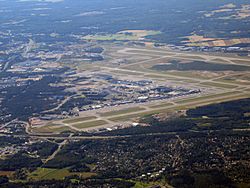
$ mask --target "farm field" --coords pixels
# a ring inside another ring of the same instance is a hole
[[[71,172],[67,169],[65,168],[61,169],[45,168],[38,168],[38,169],[28,175],[28,179],[32,181],[45,180],[63,180],[65,177],[77,174],[78,175],[84,178],[87,178],[96,175],[95,173],[85,172],[78,172],[80,173]]]

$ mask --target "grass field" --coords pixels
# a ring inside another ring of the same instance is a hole
[[[243,74],[233,75],[229,75],[229,76],[214,80],[217,81],[227,83],[229,83],[241,85],[249,85],[250,83],[250,75],[249,73],[245,74],[247,73],[241,73]]]
[[[107,124],[107,122],[103,120],[96,120],[98,121],[83,122],[84,123],[73,124],[72,126],[78,129],[82,129],[86,128],[95,127]]]
[[[134,113],[136,114],[124,115],[123,115],[108,119],[111,121],[118,122],[127,121],[137,117],[142,117],[144,114],[144,113]],[[145,113],[145,115],[147,115],[147,113]]]
[[[76,118],[66,120],[62,122],[65,123],[70,124],[79,122],[91,120],[96,119],[96,117],[94,116],[90,116],[86,117]]]
[[[70,175],[70,172],[66,169],[56,169],[42,168],[38,168],[37,170],[28,175],[28,179],[35,180],[51,180],[53,179],[58,180],[63,180],[65,177]]]
[[[250,61],[248,60],[232,60],[233,62],[239,64],[243,64],[250,65]]]
[[[128,53],[132,53],[137,54],[146,55],[144,54],[151,56],[167,56],[174,55],[173,53],[165,52],[154,51],[154,52],[146,50],[127,50]]]
[[[232,85],[219,83],[211,82],[204,82],[200,84],[202,84],[202,85],[215,87],[224,88],[230,89],[235,88],[238,86]]]
[[[203,123],[201,124],[196,125],[199,127],[211,127],[211,123]]]
[[[35,181],[44,180],[63,180],[65,177],[73,175],[78,175],[82,177],[83,178],[87,178],[96,175],[95,173],[86,172],[82,172],[76,173],[69,172],[69,170],[65,168],[63,169],[58,169],[42,168],[38,168],[38,169],[28,175],[28,179],[31,180]]]
[[[83,39],[88,40],[106,41],[111,41],[115,40],[120,41],[138,41],[142,39],[143,37],[160,34],[162,32],[157,31],[143,30],[131,30],[129,31],[125,31],[119,32],[115,34],[111,34],[97,35],[88,35],[83,37]]]
[[[192,78],[197,79],[204,80],[208,78],[206,75],[196,74],[194,73],[196,72],[188,71],[164,71],[165,74],[170,75],[182,77]]]
[[[134,183],[136,183],[133,188],[141,188],[152,187],[153,186],[152,183],[136,182]]]
[[[170,103],[161,103],[161,104],[149,106],[151,108],[159,108],[171,106],[174,104]]]
[[[219,58],[212,59],[213,62],[225,63],[229,63],[228,62],[224,60]]]
[[[217,79],[214,81],[222,82],[226,84],[236,84],[244,86],[250,85],[250,81],[247,81],[243,80],[245,81],[236,80],[222,79]]]
[[[197,101],[206,99],[210,99],[220,97],[224,97],[229,95],[240,94],[240,92],[236,91],[231,91],[233,92],[222,93],[210,95],[203,96],[199,97],[195,97],[186,99],[176,100],[175,103],[179,104],[183,103],[187,103]]]
[[[129,71],[123,70],[125,71],[119,70],[115,70],[113,71],[109,71],[111,72],[120,74],[131,75],[143,75],[143,73],[134,73]]]
[[[250,94],[242,94],[238,95],[235,95],[221,98],[217,99],[219,98],[213,98],[210,100],[199,101],[195,102],[195,101],[190,104],[189,103],[173,108],[173,110],[181,110],[188,109],[200,106],[208,105],[218,103],[230,101],[235,100],[246,98],[250,97]]]
[[[250,94],[241,94],[239,95],[235,95],[217,99],[218,98],[214,98],[210,100],[198,101],[194,100],[194,102],[187,103],[182,105],[175,106],[171,106],[164,108],[157,109],[150,111],[139,113],[132,114],[128,115],[119,116],[112,118],[108,119],[115,122],[123,121],[127,121],[130,120],[134,118],[141,117],[148,115],[160,113],[165,113],[165,112],[181,110],[185,110],[193,108],[200,106],[206,105],[223,102],[229,101],[246,98],[250,97]]]
[[[75,131],[70,128],[66,126],[61,125],[60,127],[56,126],[55,128],[55,126],[51,126],[47,125],[48,126],[38,127],[40,128],[35,128],[31,129],[34,131],[32,132],[43,133],[61,133],[65,131],[69,131],[73,132]]]
[[[129,108],[116,111],[113,111],[102,113],[99,114],[104,117],[111,116],[119,115],[124,114],[135,112],[145,110],[144,108],[140,107],[136,107],[132,108]]]
[[[177,57],[178,59],[178,57],[181,58],[190,59],[201,60],[205,60],[205,59],[199,56],[181,56],[181,55]]]
[[[167,80],[179,82],[194,83],[198,83],[198,81],[191,80],[189,79],[181,78],[177,78],[169,76],[162,72],[155,71],[154,70],[155,74],[145,74],[145,77],[156,78],[162,79],[161,78],[165,80],[165,81]]]

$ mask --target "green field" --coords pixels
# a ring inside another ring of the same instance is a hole
[[[59,128],[58,126],[56,127],[47,125],[42,127],[36,128],[31,129],[35,132],[40,133],[61,133],[65,131],[69,131],[73,132],[75,131],[70,128],[66,126],[61,125]]]
[[[197,107],[200,106],[208,105],[210,104],[223,102],[246,98],[250,97],[250,94],[239,94],[241,95],[230,96],[219,99],[213,98],[209,100],[199,101],[195,102],[195,99],[193,103],[189,104],[180,105],[175,107],[176,106],[171,107],[171,106],[164,108],[154,110],[145,112],[132,114],[128,115],[123,115],[112,118],[109,119],[109,120],[117,122],[122,121],[126,121],[130,120],[134,118],[141,117],[148,115],[167,112],[172,111],[184,110]]]
[[[250,97],[250,94],[239,94],[241,95],[226,96],[228,97],[218,98],[213,98],[209,100],[199,101],[195,102],[195,100],[193,103],[189,104],[187,102],[186,106],[185,104],[174,108],[171,110],[181,110],[188,109],[196,107],[201,106],[212,104],[230,101],[235,100],[246,98]]]
[[[197,79],[204,80],[208,78],[204,75],[203,76],[199,74],[194,74],[194,72],[190,71],[162,71],[162,73],[166,73],[164,74],[169,75],[181,77],[186,77],[191,79],[194,78],[192,79]]]
[[[39,168],[33,172],[30,175],[29,173],[28,179],[35,180],[49,180],[53,179],[58,180],[63,180],[65,177],[70,175],[70,172],[66,169],[55,169],[43,168]]]
[[[203,124],[199,124],[196,126],[201,127],[210,127],[211,125],[211,123],[201,123]]]
[[[145,74],[145,77],[156,78],[162,79],[161,78],[165,80],[169,80],[179,82],[198,83],[198,81],[188,79],[182,78],[178,78],[169,76],[162,72],[155,71],[151,71],[152,73],[150,74]],[[156,74],[152,74],[153,72]]]
[[[215,58],[215,59],[210,60],[214,62],[225,63],[229,63],[227,61],[219,58]]]
[[[95,127],[107,124],[107,122],[103,120],[96,120],[98,121],[83,122],[84,123],[73,124],[72,126],[78,129],[82,129],[86,128]]]
[[[233,81],[233,79],[231,80],[226,78],[224,79],[217,79],[214,81],[222,82],[228,84],[234,84],[243,85],[241,86],[249,85],[250,83],[250,81],[242,81],[234,79]]]
[[[215,87],[224,88],[230,89],[235,88],[238,86],[232,85],[219,83],[211,82],[204,82],[200,84],[202,84],[202,85]]]
[[[123,70],[125,71],[121,70],[112,70],[114,71],[109,71],[111,72],[120,74],[131,75],[143,75],[143,73],[136,73],[128,71]]]
[[[119,34],[108,34],[106,35],[88,35],[84,37],[83,38],[83,39],[88,40],[95,40],[102,41],[117,40],[125,41],[130,40],[138,40],[138,37],[132,35],[130,36],[131,35]]]
[[[232,62],[239,64],[243,64],[250,65],[250,61],[248,60],[232,60]]]
[[[249,73],[245,74],[247,73],[240,73],[242,74],[234,75],[229,75],[225,77],[214,80],[217,81],[232,84],[241,85],[245,86],[243,85],[249,85],[250,83],[250,78]]]
[[[156,114],[157,113],[164,112],[164,110],[153,110],[149,112],[144,112],[138,113],[127,115],[123,115],[108,119],[115,122],[119,122],[126,121],[139,117],[142,117],[146,115]]]
[[[73,173],[71,172],[67,169],[66,168],[62,169],[58,169],[42,168],[38,168],[38,169],[29,174],[28,177],[29,180],[37,181],[42,180],[63,180],[65,177],[73,175],[78,175],[84,178],[87,178],[96,175],[95,173],[85,172]]]
[[[94,116],[89,116],[87,117],[76,118],[65,120],[62,122],[65,123],[70,124],[75,123],[85,121],[96,119],[96,117]]]
[[[175,103],[179,104],[192,102],[197,101],[203,100],[206,99],[210,99],[215,98],[228,96],[229,95],[239,94],[242,92],[235,91],[231,91],[233,92],[222,93],[210,95],[203,96],[199,97],[195,97],[186,99],[183,99],[175,101]]]
[[[159,108],[168,107],[174,105],[171,103],[161,103],[161,104],[149,106],[151,108]]]
[[[178,59],[178,57],[181,58],[193,59],[200,60],[205,60],[205,59],[199,56],[181,56],[181,55],[177,57]]]
[[[165,52],[167,51],[163,52],[155,51],[143,50],[137,49],[139,50],[134,49],[136,50],[129,50],[126,52],[136,54],[146,55],[144,54],[151,56],[167,56],[174,55],[173,53]]]
[[[111,41],[115,40],[120,41],[137,41],[141,39],[141,37],[149,36],[154,35],[160,34],[162,32],[156,31],[142,31],[138,33],[131,32],[127,32],[132,34],[121,33],[121,32],[114,34],[95,35],[88,35],[83,37],[83,39],[88,40],[106,41]]]
[[[116,111],[112,111],[103,113],[100,113],[101,116],[105,117],[118,115],[130,113],[140,111],[145,110],[144,108],[140,107],[136,107],[132,108],[128,108]]]

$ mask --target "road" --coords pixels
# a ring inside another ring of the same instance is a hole
[[[58,144],[58,148],[49,156],[47,156],[49,157],[42,162],[45,164],[49,161],[53,159],[61,150],[63,146],[65,146],[68,142],[68,141],[73,135],[74,134],[70,134],[68,138],[67,136],[67,139],[66,139],[62,142]],[[44,137],[43,138],[44,140]]]

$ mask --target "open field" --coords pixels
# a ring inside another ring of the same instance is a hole
[[[236,88],[237,86],[229,84],[226,84],[214,82],[202,82],[202,85],[215,87],[224,88],[233,89],[231,88]]]
[[[219,81],[217,82],[228,84],[233,84],[231,83],[241,85],[243,86],[246,85],[246,86],[250,85],[250,81],[242,80],[234,80],[222,79],[218,79],[213,81]]]
[[[113,111],[102,113],[100,113],[100,116],[105,117],[119,115],[129,113],[140,111],[145,110],[144,108],[140,107],[136,107],[132,108],[129,108],[117,111]]]
[[[129,115],[120,116],[114,117],[108,120],[110,120],[115,122],[124,121],[129,121],[134,118],[141,117],[148,115],[160,113],[171,112],[169,111],[186,110],[192,108],[198,107],[199,106],[208,105],[210,104],[224,102],[233,100],[246,98],[250,97],[250,94],[244,94],[240,95],[235,95],[228,97],[216,99],[204,100],[187,103],[185,103],[178,105],[168,107],[164,108],[165,107],[157,109],[148,111],[147,112],[137,113]]]
[[[188,109],[197,107],[211,104],[224,102],[240,99],[249,98],[250,96],[250,94],[237,94],[239,95],[235,95],[215,98],[210,99],[206,99],[199,101],[200,100],[188,103],[184,103],[183,106],[181,103],[180,105],[173,108],[173,110],[177,110]]]
[[[216,81],[227,83],[231,83],[241,85],[246,85],[246,86],[250,85],[250,74],[247,73],[247,74],[242,73],[242,74],[231,75],[221,78],[213,80]]]
[[[211,123],[201,123],[203,124],[198,124],[199,127],[210,127],[211,125]]]
[[[140,112],[142,113],[136,113],[127,115],[123,115],[115,117],[110,118],[109,120],[115,122],[131,121],[131,120],[135,118],[142,117],[142,116],[151,114],[153,113],[144,112]]]
[[[206,75],[196,74],[194,72],[188,71],[164,71],[163,73],[167,74],[165,75],[171,75],[179,77],[178,76],[180,77],[193,78],[201,80],[203,80],[207,79],[207,76]]]
[[[86,117],[77,118],[69,119],[62,122],[65,123],[70,124],[75,123],[85,121],[96,119],[98,117],[92,116],[88,116]]]
[[[113,70],[115,71],[110,71],[117,74],[131,75],[143,75],[143,73],[133,73],[123,70]]]
[[[157,108],[166,107],[174,105],[173,103],[162,103],[160,104],[149,106],[151,108]]]
[[[73,173],[75,172],[69,172],[69,170],[64,168],[65,169],[58,169],[42,168],[38,168],[38,169],[28,175],[28,179],[31,180],[35,181],[44,180],[63,180],[65,177],[77,174],[78,175],[82,177],[83,178],[87,178],[96,175],[95,173],[85,172]]]
[[[155,56],[168,56],[175,55],[173,53],[165,52],[155,52],[147,51],[146,55],[149,55],[154,57]],[[129,54],[130,53],[134,54],[141,53],[141,51],[135,50],[129,50]]]
[[[192,71],[191,67],[195,66],[190,63],[189,64],[190,68],[187,68],[187,70],[179,70],[174,68],[174,66],[178,67],[178,65],[170,65],[169,63],[170,59],[167,59],[163,58],[163,59],[152,60],[134,63],[133,64],[129,64],[122,66],[123,70],[127,70],[136,71],[141,74],[143,73],[146,75],[150,75],[150,77],[156,78],[165,77],[165,79],[173,80],[178,81],[189,79],[192,82],[197,82],[201,80],[205,80],[213,78],[216,76],[220,76],[223,74],[222,71],[218,72],[212,71],[207,71],[204,67],[204,70],[200,70]],[[167,70],[163,67],[166,65],[172,67],[170,70]],[[188,64],[187,61],[183,61],[183,63],[179,63],[186,66]],[[206,64],[210,70],[214,63],[211,63],[211,65]],[[199,67],[203,67],[201,62],[201,66],[200,64]],[[198,63],[197,61],[196,64]]]
[[[74,124],[71,126],[78,129],[84,129],[93,127],[93,128],[103,125],[107,124],[107,122],[103,120],[97,120],[95,121],[86,122],[84,123],[85,122]]]
[[[36,128],[34,128],[33,127],[32,132],[37,133],[61,133],[67,131],[73,131],[74,133],[74,130],[69,127],[61,125],[56,127],[47,125],[42,127]]]
[[[65,177],[70,175],[70,172],[66,169],[56,169],[42,168],[38,168],[38,169],[30,174],[29,174],[28,178],[31,180],[50,180],[54,179],[57,180],[61,180],[65,178]]]
[[[186,99],[176,100],[175,103],[179,104],[188,103],[190,102],[203,100],[216,98],[220,97],[224,97],[232,95],[240,94],[241,93],[237,91],[233,91],[231,92],[226,93],[222,93],[211,95],[207,95],[199,97],[190,98]]]
[[[114,40],[121,41],[138,41],[143,39],[143,37],[160,34],[162,32],[157,31],[143,30],[125,30],[127,31],[122,31],[115,34],[111,34],[97,35],[88,35],[83,37],[83,39],[88,40],[106,41],[110,41]]]
[[[250,61],[248,60],[249,61],[245,60],[232,60],[233,62],[239,64],[243,64],[250,65]]]
[[[186,56],[183,55],[178,57],[183,58],[190,59],[195,60],[193,59],[198,60],[205,60],[205,59],[199,56],[192,56],[184,55]]]

